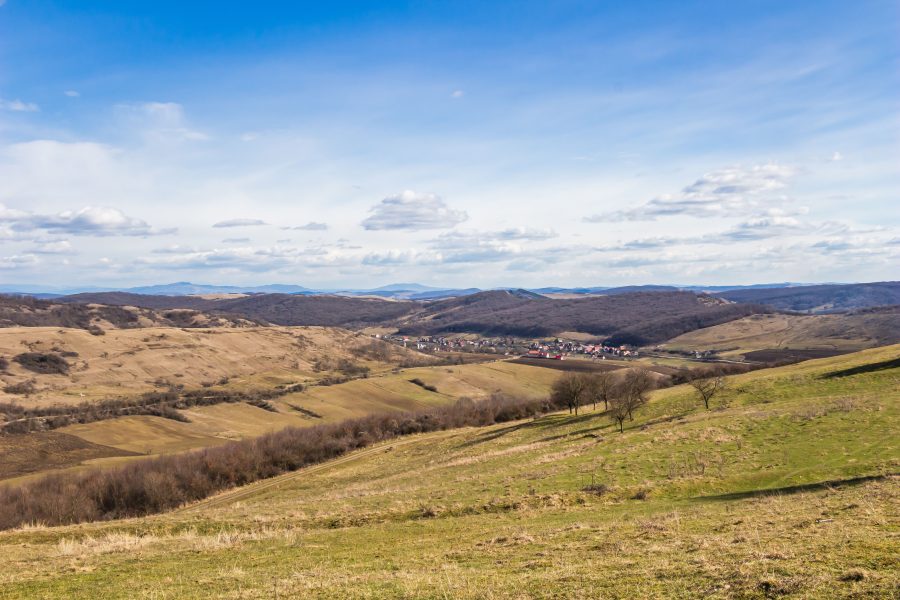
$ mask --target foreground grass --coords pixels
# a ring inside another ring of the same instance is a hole
[[[622,435],[598,411],[575,417],[558,414],[516,424],[429,434],[382,446],[376,451],[283,478],[274,485],[265,482],[171,515],[120,522],[0,533],[0,597],[219,598],[294,597],[428,598],[843,597],[891,597],[898,593],[898,479],[898,406],[900,375],[896,367],[827,379],[824,373],[898,358],[900,348],[893,347],[737,377],[712,412],[701,411],[686,388],[663,390]],[[592,481],[608,488],[600,495],[581,491]]]

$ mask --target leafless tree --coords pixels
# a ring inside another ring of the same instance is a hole
[[[586,395],[587,387],[587,381],[581,374],[575,373],[565,373],[556,380],[553,385],[551,394],[553,402],[558,405],[568,406],[570,413],[578,414],[578,408],[582,403]]]
[[[609,410],[609,403],[613,393],[615,382],[612,372],[604,372],[584,374],[586,382],[586,398],[591,401],[595,410],[598,401],[604,402],[604,410]]]
[[[620,432],[624,433],[624,421],[628,418],[630,411],[626,397],[623,395],[615,394],[610,399],[610,406],[607,412],[612,420],[616,422],[620,428]]]
[[[647,394],[656,387],[653,377],[647,369],[641,368],[636,368],[628,371],[625,376],[621,386],[620,396],[624,397],[629,420],[633,420],[633,412],[648,402]]]
[[[688,383],[696,390],[698,396],[703,402],[707,411],[709,408],[710,400],[725,388],[726,381],[722,373],[714,370],[708,370],[703,372]]]

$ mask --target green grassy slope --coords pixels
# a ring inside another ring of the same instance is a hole
[[[728,392],[713,400],[714,409],[705,412],[686,387],[660,390],[621,435],[599,410],[575,417],[560,413],[530,421],[405,438],[270,481],[229,492],[172,514],[130,521],[0,533],[0,597],[202,597],[519,598],[643,598],[892,597],[900,586],[898,520],[900,440],[900,345],[733,377]],[[600,495],[582,490],[592,482],[606,487]]]

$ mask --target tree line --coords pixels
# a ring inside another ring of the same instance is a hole
[[[651,371],[641,367],[628,369],[622,374],[618,371],[594,372],[568,372],[559,377],[552,386],[551,399],[555,404],[566,408],[577,416],[580,407],[590,404],[595,411],[598,404],[602,402],[604,410],[619,427],[620,432],[624,432],[624,422],[633,420],[635,412],[647,403],[650,391],[665,385],[688,383],[695,391],[696,395],[709,411],[711,400],[726,388],[726,375],[748,371],[743,366],[716,365],[697,369],[685,369],[664,380],[657,379]]]

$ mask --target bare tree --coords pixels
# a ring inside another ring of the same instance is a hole
[[[606,371],[607,372],[590,373],[584,375],[586,382],[586,398],[591,401],[595,410],[598,402],[601,401],[604,403],[604,410],[609,410],[609,403],[612,396],[615,385],[615,381],[612,372]]]
[[[618,424],[621,433],[624,433],[624,423],[630,413],[630,409],[625,395],[617,394],[610,397],[610,406],[607,412],[612,420]]]
[[[710,400],[721,391],[724,389],[726,381],[724,377],[720,372],[713,370],[708,370],[693,378],[689,383],[695,390],[698,396],[703,402],[707,411],[709,408]]]
[[[642,368],[628,370],[622,381],[611,386],[609,393],[609,406],[608,413],[611,419],[618,424],[620,432],[624,432],[624,420],[633,420],[634,413],[648,401],[648,393],[656,387],[654,379],[650,372]]]
[[[565,373],[556,380],[552,387],[552,400],[558,405],[564,405],[568,407],[570,413],[578,414],[578,408],[581,404],[586,394],[587,388],[587,381],[581,374],[573,373]]]
[[[648,370],[641,368],[628,370],[623,380],[621,394],[625,399],[629,420],[633,420],[633,412],[648,401],[647,394],[656,387],[653,377]]]

